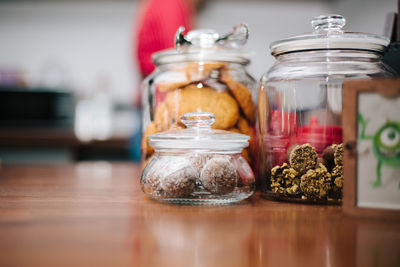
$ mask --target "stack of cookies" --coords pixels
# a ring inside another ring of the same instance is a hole
[[[154,89],[153,94],[155,105],[150,107],[151,119],[144,127],[142,142],[142,150],[146,160],[150,158],[154,152],[153,148],[148,145],[148,135],[174,129],[186,127],[181,123],[180,118],[183,114],[190,112],[209,112],[215,114],[216,120],[211,128],[231,131],[245,134],[250,136],[250,147],[254,147],[254,127],[256,116],[256,106],[251,88],[255,85],[255,81],[251,77],[235,68],[234,64],[222,63],[217,62],[200,64],[200,63],[191,62],[173,68],[173,70],[165,72],[154,78],[153,85]],[[252,159],[247,147],[243,152],[243,156],[250,162]],[[241,82],[237,81],[234,77],[240,77]]]
[[[314,147],[309,144],[296,145],[290,152],[288,160],[290,164],[284,163],[280,166],[276,166],[271,169],[271,181],[270,185],[273,192],[281,194],[285,196],[298,197],[311,200],[328,200],[329,198],[338,199],[342,198],[343,176],[343,144],[338,145],[334,144],[326,148],[323,153],[320,159]]]

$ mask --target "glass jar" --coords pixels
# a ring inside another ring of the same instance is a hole
[[[186,127],[180,120],[181,115],[190,112],[212,112],[217,118],[212,128],[245,134],[251,137],[249,148],[244,149],[243,155],[248,162],[252,162],[254,153],[249,150],[257,150],[255,134],[256,108],[256,82],[247,72],[245,67],[249,62],[249,54],[242,49],[248,38],[248,30],[246,25],[235,26],[232,33],[222,36],[212,30],[197,30],[191,31],[185,36],[183,27],[179,28],[175,37],[176,49],[168,50],[154,54],[153,60],[157,67],[155,71],[145,79],[142,85],[142,115],[143,127],[142,150],[143,159],[147,162],[154,153],[154,148],[147,143],[147,137],[152,134],[173,129],[181,129]]]
[[[344,32],[345,19],[339,15],[322,15],[311,20],[315,32],[273,42],[270,48],[277,62],[263,75],[259,85],[259,140],[260,146],[259,175],[262,191],[274,198],[291,201],[329,203],[339,203],[342,197],[343,171],[342,118],[342,85],[345,80],[374,77],[390,77],[393,73],[381,61],[382,54],[389,40],[380,36],[362,33]]]
[[[236,202],[251,196],[255,188],[255,177],[248,163],[241,154],[242,150],[248,146],[249,136],[222,130],[211,129],[211,125],[217,121],[212,113],[203,112],[185,113],[181,118],[181,122],[188,128],[167,131],[148,136],[150,146],[154,147],[155,152],[144,169],[141,178],[141,183],[143,191],[146,195],[154,199],[168,202],[198,204],[207,203],[215,204]]]

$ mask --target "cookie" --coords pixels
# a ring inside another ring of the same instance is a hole
[[[289,163],[290,161],[290,166],[297,171],[302,174],[306,173],[309,170],[315,167],[317,163],[318,157],[318,156],[315,150],[311,145],[307,144],[302,144],[304,145],[298,145],[290,152]]]
[[[250,122],[250,123],[254,123],[256,118],[256,106],[253,101],[251,91],[247,87],[233,79],[228,70],[223,70],[220,77],[221,81],[225,83],[228,87],[230,91],[237,101],[241,109],[246,117]]]
[[[288,195],[294,195],[299,194],[300,176],[298,172],[292,168],[291,169],[287,163],[283,163],[282,167],[278,165],[271,169],[271,190],[278,193]]]
[[[195,153],[188,155],[188,159],[192,166],[197,172],[200,177],[200,175],[201,171],[209,159],[210,159],[213,157],[209,154]]]
[[[151,122],[147,127],[143,135],[141,142],[142,151],[145,155],[149,155],[153,154],[154,150],[152,146],[151,148],[148,144],[148,139],[147,137],[152,134],[157,133],[157,131],[156,126],[154,122]]]
[[[343,144],[338,144],[340,145],[337,145],[335,150],[334,157],[334,161],[336,166],[343,166],[343,155],[344,151],[343,148]]]
[[[242,155],[250,165],[251,162],[251,157],[249,152],[249,148],[244,148],[242,151]]]
[[[186,73],[183,68],[179,69],[171,69],[173,70],[163,72],[156,76],[155,85],[156,85],[156,89],[160,92],[164,92],[181,88],[186,86],[191,83],[192,83],[192,80],[188,79]]]
[[[237,128],[239,129],[241,133],[251,136],[252,132],[252,130],[248,122],[245,118],[241,117],[239,117],[237,124]]]
[[[335,144],[332,145],[327,147],[323,150],[322,157],[322,163],[327,167],[328,171],[331,171],[335,164],[334,161],[334,156],[335,150],[337,145]]]
[[[157,90],[161,92],[164,92],[177,89],[182,88],[192,83],[191,81],[172,82],[170,82],[164,81],[166,82],[161,82],[157,84]]]
[[[312,200],[323,200],[327,199],[328,193],[331,189],[331,176],[327,169],[324,165],[320,164],[318,168],[314,169],[310,169],[304,174],[301,177],[300,187],[302,191],[305,198]]]
[[[239,134],[243,133],[237,128],[231,128],[227,130],[227,131],[235,133],[241,133]]]
[[[331,173],[332,181],[332,183],[330,195],[337,198],[341,198],[342,197],[343,179],[343,166],[339,165],[334,167]]]
[[[156,108],[154,116],[154,123],[156,128],[158,132],[164,131],[170,128],[171,125],[175,122],[172,118],[168,109],[167,103],[165,102],[161,102]]]
[[[190,112],[196,112],[200,111],[205,112],[210,112],[214,114],[216,118],[216,120],[212,127],[218,129],[228,129],[233,127],[236,123],[239,117],[239,109],[235,100],[226,92],[222,92],[220,93],[211,88],[207,87],[198,88],[194,85],[189,85],[183,89],[179,89],[168,93],[166,99],[167,109],[173,120],[179,122],[181,115]]]
[[[231,162],[227,159],[223,157],[215,157],[209,160],[203,168],[200,175],[200,180],[205,189],[212,193],[217,194],[226,194],[230,193],[234,190],[237,185],[239,178],[236,169]]]
[[[193,168],[188,160],[183,157],[165,157],[156,161],[151,167],[151,171],[147,174],[143,183],[144,192],[149,193],[154,196],[171,198],[182,197],[188,195],[194,191],[196,178],[198,180],[198,174],[194,168]]]
[[[249,142],[249,147],[253,147],[256,146],[256,141],[255,134],[253,130],[248,122],[245,118],[241,117],[240,117],[237,123],[237,127],[240,131],[242,133],[249,136],[250,137]]]
[[[199,81],[205,79],[209,77],[213,71],[217,71],[221,69],[222,67],[226,66],[226,63],[189,63],[185,66],[184,70],[187,80],[194,81]]]

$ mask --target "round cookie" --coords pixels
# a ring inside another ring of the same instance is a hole
[[[189,194],[193,192],[195,187],[195,182],[198,176],[197,172],[193,168],[188,166],[189,167],[182,168],[166,176],[163,176],[160,180],[160,186],[168,197],[181,197]]]
[[[307,144],[302,144],[304,145],[297,145],[290,153],[289,161],[291,167],[300,173],[303,174],[305,173],[316,166],[318,160],[318,156],[315,150],[311,145]]]
[[[332,183],[331,194],[332,196],[340,198],[342,196],[343,180],[343,166],[339,165],[333,168],[331,175],[332,179]]]
[[[166,82],[161,82],[157,84],[157,90],[161,92],[164,92],[177,89],[182,88],[192,83],[191,81],[174,82],[170,82],[164,81]]]
[[[209,159],[213,157],[209,154],[195,153],[189,155],[188,159],[190,162],[192,166],[197,172],[200,177],[200,175],[201,171],[206,164]]]
[[[323,150],[322,157],[322,163],[326,166],[329,171],[333,168],[335,164],[334,161],[334,156],[335,150],[337,146],[338,145],[334,144],[332,145],[327,147]]]
[[[242,151],[242,155],[246,160],[250,165],[251,163],[251,159],[249,151],[249,148],[244,148]]]
[[[242,155],[246,160],[249,163],[251,163],[251,159],[249,151],[249,148],[247,147],[242,150]],[[239,130],[240,129],[235,128],[232,128],[228,129],[228,131],[236,133],[244,133]],[[250,139],[249,141],[250,143],[253,138],[252,135],[250,135]]]
[[[239,129],[241,133],[251,136],[252,132],[252,130],[248,122],[245,118],[241,117],[239,117],[237,124],[237,128]]]
[[[188,79],[184,71],[182,70],[173,70],[175,69],[163,72],[156,76],[155,83],[155,85],[156,89],[160,92],[164,92],[181,88],[191,83],[192,83],[192,81]]]
[[[145,167],[142,173],[141,182],[142,187],[143,191],[144,192],[153,196],[160,197],[164,194],[162,189],[160,186],[160,174],[161,174],[158,170],[158,168],[154,168],[154,167],[158,162],[154,160],[152,162],[153,156],[150,156],[145,162]]]
[[[237,128],[231,128],[227,130],[227,131],[235,133],[243,133]]]
[[[278,193],[285,194],[294,195],[299,193],[300,177],[299,173],[294,169],[289,167],[287,163],[283,163],[282,167],[278,165],[271,169],[271,190]]]
[[[246,117],[251,123],[254,123],[256,118],[256,106],[254,102],[253,101],[251,91],[247,87],[240,83],[234,80],[230,74],[229,75],[229,70],[223,70],[220,77],[221,81],[225,83],[228,87],[230,90],[232,94],[238,102],[239,105]]]
[[[174,122],[172,118],[166,102],[164,101],[157,106],[155,111],[154,120],[155,125],[158,132],[164,131],[170,128],[170,127],[173,123]]]
[[[337,145],[335,150],[334,157],[334,161],[336,166],[341,165],[339,166],[343,166],[343,155],[344,151],[343,148],[343,144],[338,144],[340,145]]]
[[[326,199],[331,188],[331,176],[327,169],[324,165],[320,164],[318,168],[314,169],[310,169],[304,174],[301,177],[300,187],[304,195],[307,199],[318,200],[322,200]]]
[[[200,175],[200,179],[205,189],[212,193],[217,194],[226,194],[230,193],[234,190],[237,185],[238,181],[238,175],[236,170],[232,163],[227,159],[223,157],[215,157],[207,161],[207,164],[203,168]]]
[[[182,89],[176,90],[169,93],[166,98],[167,108],[170,115],[174,120],[179,121],[180,116],[189,112],[198,112],[196,111],[210,112],[214,114],[216,118],[216,120],[212,127],[218,129],[229,129],[235,125],[239,116],[239,110],[236,101],[226,92],[222,92],[220,93],[211,88],[207,87],[197,88],[197,85],[190,85]]]
[[[157,132],[156,126],[154,122],[151,122],[147,127],[142,138],[141,143],[141,147],[143,152],[147,155],[149,155],[153,154],[154,150],[152,146],[151,148],[148,144],[148,136]]]
[[[209,77],[212,71],[219,70],[223,67],[226,66],[226,63],[205,63],[201,64],[192,62],[194,63],[189,63],[184,67],[184,71],[186,75],[186,78],[191,81],[197,81],[205,79]]]
[[[175,198],[173,197],[181,197],[189,194],[193,192],[195,187],[195,182],[199,176],[195,169],[193,168],[188,160],[182,157],[165,157],[157,159],[150,167],[150,171],[147,175],[143,186],[146,190],[151,189],[151,194],[155,196]]]

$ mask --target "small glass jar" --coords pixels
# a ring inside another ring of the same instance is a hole
[[[149,145],[154,147],[155,152],[144,169],[141,178],[141,183],[143,191],[146,195],[154,199],[168,202],[198,204],[220,204],[240,201],[252,195],[255,189],[255,179],[252,169],[242,155],[242,150],[248,146],[249,136],[232,132],[211,129],[211,125],[216,121],[215,117],[212,113],[202,112],[184,114],[180,119],[187,129],[172,130],[160,133],[149,135]]]
[[[262,190],[269,196],[283,200],[326,203],[339,203],[342,197],[343,173],[342,114],[342,85],[345,80],[374,77],[389,77],[393,75],[392,71],[381,62],[382,53],[390,40],[380,36],[362,33],[344,32],[345,19],[339,15],[322,15],[311,20],[315,32],[273,42],[270,47],[276,62],[262,78],[259,85],[259,132],[260,144],[259,177]]]
[[[153,55],[153,60],[157,67],[155,71],[142,82],[142,119],[143,123],[142,154],[146,162],[151,158],[155,149],[147,143],[148,135],[174,129],[181,129],[186,126],[179,119],[184,114],[190,112],[210,112],[216,115],[216,121],[211,128],[241,133],[251,136],[250,147],[243,150],[243,156],[250,162],[254,159],[252,151],[257,149],[255,134],[256,133],[255,124],[257,111],[256,104],[257,95],[256,82],[246,71],[245,66],[250,62],[248,53],[242,49],[248,38],[248,30],[246,25],[240,25],[235,27],[232,33],[222,36],[212,30],[195,30],[183,35],[184,28],[179,28],[175,38],[176,49],[163,51]]]

